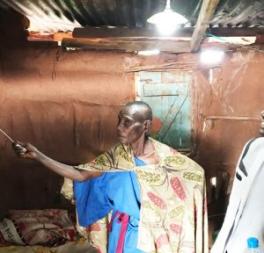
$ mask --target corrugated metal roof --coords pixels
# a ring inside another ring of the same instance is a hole
[[[131,28],[147,26],[146,20],[153,14],[164,9],[166,2],[165,0],[30,0],[0,0],[0,6],[8,6],[23,14],[29,18],[31,25],[31,30],[41,32],[72,31],[74,27],[87,26],[126,26]],[[211,26],[236,27],[264,27],[264,0],[221,0],[214,16],[211,22]],[[199,12],[202,0],[172,0],[171,6],[176,11],[187,17],[190,22],[189,26],[195,25]]]

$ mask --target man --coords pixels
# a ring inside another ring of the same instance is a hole
[[[263,229],[264,231],[264,206],[263,197],[264,187],[263,183],[264,175],[264,137],[260,137],[251,140],[245,145],[239,159],[236,169],[236,171],[228,206],[223,224],[218,236],[211,250],[212,253],[222,253],[245,252],[247,251],[247,239],[250,237],[254,237],[258,238],[261,250],[264,248]],[[262,120],[260,134],[264,136],[264,110],[262,113]]]
[[[21,157],[37,160],[49,169],[62,176],[74,180],[74,190],[78,219],[82,226],[91,226],[92,234],[92,243],[102,252],[106,252],[106,246],[104,242],[106,226],[101,219],[112,212],[112,218],[108,226],[109,236],[107,248],[108,253],[145,253],[153,252],[157,253],[194,252],[198,253],[207,252],[207,215],[205,197],[204,172],[196,163],[167,146],[148,137],[150,132],[152,120],[152,110],[146,103],[137,101],[124,105],[118,116],[117,134],[120,144],[116,146],[90,163],[74,167],[60,163],[46,156],[30,144],[22,145],[25,149],[15,148],[17,154]]]

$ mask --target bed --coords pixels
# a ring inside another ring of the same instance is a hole
[[[98,251],[89,244],[88,240],[80,236],[75,225],[74,220],[69,214],[67,210],[57,209],[45,209],[43,210],[10,210],[8,214],[0,223],[0,253],[97,253]]]

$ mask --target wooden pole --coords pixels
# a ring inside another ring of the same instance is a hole
[[[191,45],[191,51],[194,52],[198,51],[200,47],[201,42],[209,25],[209,23],[211,19],[220,0],[203,0],[200,12],[196,24],[195,29],[192,36]]]

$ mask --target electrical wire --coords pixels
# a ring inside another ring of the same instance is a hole
[[[247,49],[249,48],[254,50],[258,52],[264,53],[264,49],[261,49],[251,44],[252,45],[239,45],[238,48],[241,49]],[[223,37],[214,35],[209,32],[208,32],[205,34],[220,41],[226,43],[233,45],[237,45],[233,43],[231,43],[225,39]]]

